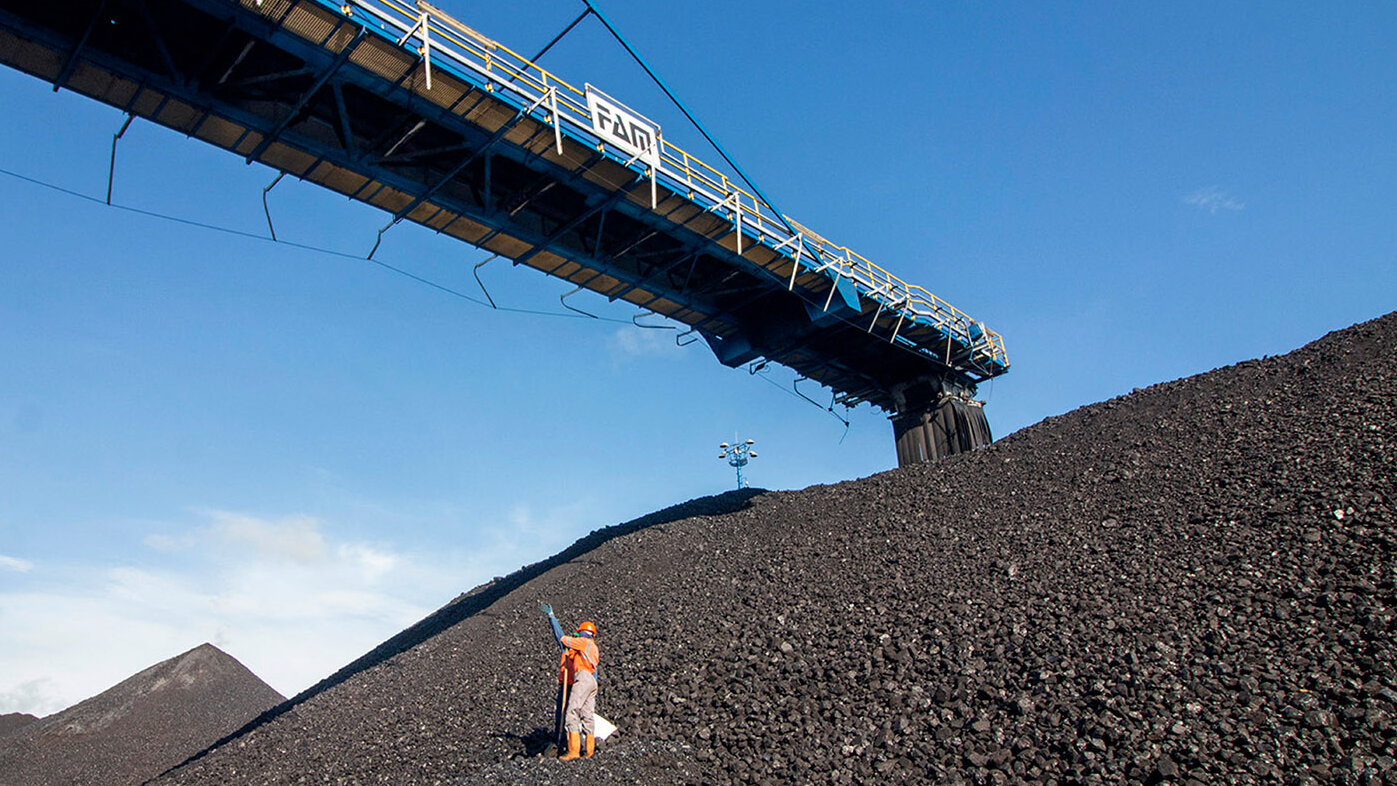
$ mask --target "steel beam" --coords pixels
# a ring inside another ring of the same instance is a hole
[[[331,64],[317,79],[313,86],[306,91],[283,119],[268,133],[262,139],[247,156],[247,162],[251,163],[261,156],[277,140],[290,124],[297,119],[306,105],[348,60],[365,35],[365,29],[361,27],[357,31],[352,41],[336,56]]]

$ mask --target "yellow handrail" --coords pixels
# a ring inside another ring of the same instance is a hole
[[[496,41],[467,26],[426,2],[411,7],[397,0],[348,0],[351,4],[397,27],[400,35],[407,35],[425,14],[433,46],[470,68],[543,94],[555,88],[559,118],[590,132],[590,115],[585,103],[586,93]],[[862,288],[865,295],[895,309],[902,309],[945,330],[952,330],[975,348],[971,355],[1008,367],[1002,336],[980,325],[985,337],[977,346],[970,338],[971,317],[920,286],[908,284],[851,249],[836,244],[787,217],[783,217],[799,232],[807,247],[819,255],[819,266],[835,267]],[[789,238],[789,231],[774,208],[731,181],[725,174],[667,140],[661,139],[659,173],[688,186],[691,199],[696,191],[708,191],[707,198],[720,205],[735,200],[742,214],[761,234]]]

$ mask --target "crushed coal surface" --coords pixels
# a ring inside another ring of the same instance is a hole
[[[27,713],[7,713],[0,716],[0,736],[13,732],[38,720],[38,717]]]
[[[102,693],[62,711],[27,723],[0,738],[0,786],[81,786],[118,786],[143,783],[194,754],[285,699],[233,658],[208,643],[142,671]]]
[[[625,745],[616,745],[606,755],[565,764],[550,756],[512,757],[482,768],[469,776],[449,781],[452,786],[494,786],[498,784],[529,784],[533,786],[590,786],[597,783],[618,784],[664,783],[679,786],[697,786],[709,782],[705,777],[707,768],[696,759],[692,746],[679,742],[666,743],[647,740],[634,740]]]
[[[1397,529],[1397,313],[1332,334],[1285,356],[1254,360],[1148,388],[1046,420],[973,453],[831,486],[699,500],[642,521],[599,531],[555,559],[480,588],[161,780],[160,785],[216,783],[562,784],[567,783],[1397,783],[1397,666],[1393,652]],[[565,624],[596,620],[602,657],[598,710],[621,729],[591,759],[565,764],[546,757],[557,655],[536,605],[550,600]]]

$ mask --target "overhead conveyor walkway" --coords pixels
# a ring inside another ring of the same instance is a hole
[[[381,208],[389,215],[377,238],[401,221],[415,222],[555,277],[614,301],[623,300],[687,326],[686,336],[704,339],[725,366],[776,362],[833,389],[835,404],[870,403],[892,414],[901,464],[924,460],[986,444],[990,430],[974,397],[977,384],[1009,370],[1002,337],[943,300],[779,213],[748,186],[672,144],[644,114],[590,85],[576,87],[425,2],[414,5],[388,0],[0,0],[0,62],[278,170]]]

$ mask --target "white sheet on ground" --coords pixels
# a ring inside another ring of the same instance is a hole
[[[617,727],[600,715],[594,713],[593,719],[595,736],[600,740],[604,740],[617,730]]]

